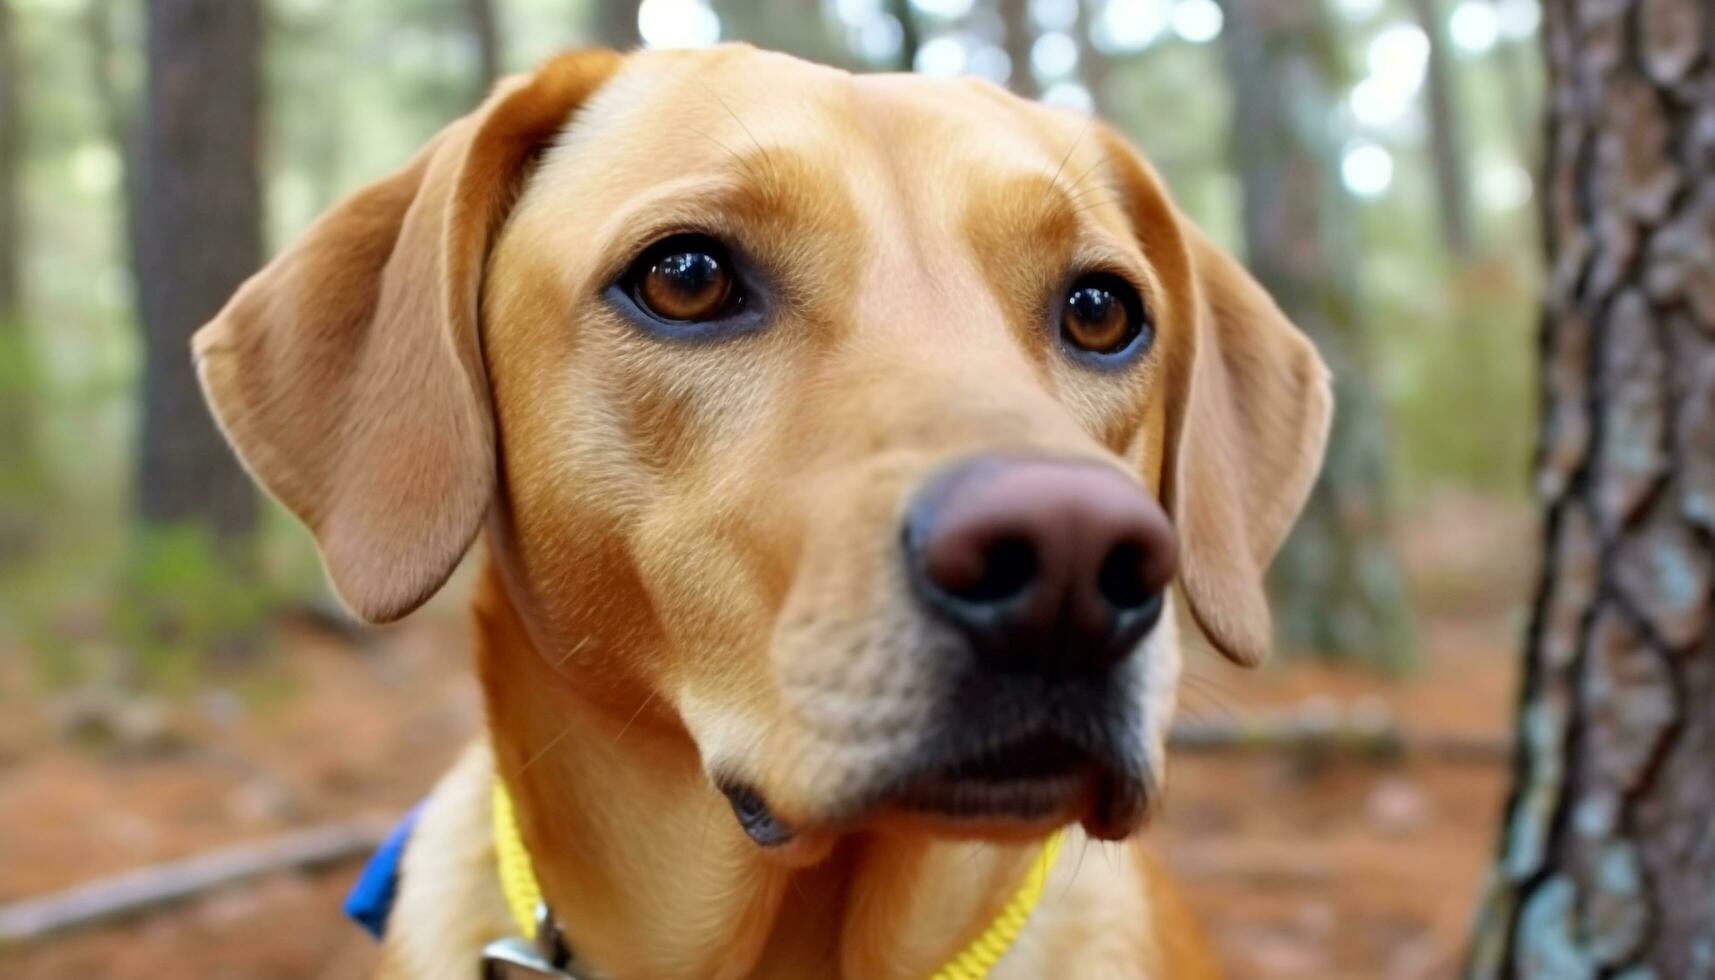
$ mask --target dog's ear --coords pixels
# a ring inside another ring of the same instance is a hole
[[[1203,634],[1227,658],[1246,667],[1261,663],[1271,646],[1272,627],[1264,580],[1266,569],[1304,505],[1321,464],[1334,406],[1327,368],[1311,342],[1285,316],[1259,282],[1175,209],[1150,165],[1117,132],[1097,126],[1111,172],[1123,189],[1134,233],[1173,296],[1186,299],[1166,311],[1171,325],[1184,333],[1172,347],[1165,377],[1167,406],[1161,494],[1180,537],[1180,587]]]
[[[1264,659],[1271,645],[1271,622],[1263,574],[1304,505],[1320,467],[1334,407],[1327,368],[1311,342],[1286,317],[1254,277],[1183,218],[1179,220],[1194,289],[1195,340],[1176,433],[1171,434],[1164,497],[1181,536],[1181,586],[1200,628],[1217,650],[1236,663],[1254,667]]]
[[[563,54],[528,76],[504,80],[478,109],[444,129],[405,168],[351,196],[317,221],[303,238],[245,283],[220,313],[194,336],[193,348],[204,392],[229,440],[255,478],[312,531],[336,591],[357,615],[372,622],[390,622],[418,607],[446,581],[478,530],[495,487],[494,430],[479,337],[480,291],[488,252],[533,162],[578,106],[613,73],[621,59],[609,51]]]

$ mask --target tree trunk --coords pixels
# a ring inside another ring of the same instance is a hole
[[[1502,39],[1495,47],[1494,57],[1502,91],[1495,94],[1503,100],[1513,153],[1521,159],[1537,160],[1541,151],[1541,116],[1537,110],[1536,83],[1540,81],[1540,72],[1532,60],[1533,51],[1523,42]],[[1507,0],[1491,0],[1498,12]]]
[[[1544,514],[1545,550],[1525,652],[1513,779],[1495,870],[1479,917],[1468,974],[1471,978],[1715,978],[1715,417],[1715,160],[1708,126],[1715,117],[1715,15],[1704,0],[1552,0],[1544,5],[1543,36],[1550,75],[1547,160],[1542,198],[1548,269],[1541,349],[1541,425],[1536,484]]]
[[[1408,666],[1414,659],[1409,605],[1390,537],[1388,445],[1383,408],[1373,384],[1357,272],[1361,260],[1351,203],[1339,181],[1338,146],[1329,121],[1338,69],[1331,61],[1339,41],[1321,5],[1293,0],[1227,0],[1223,48],[1233,94],[1232,152],[1241,176],[1244,237],[1249,265],[1291,318],[1312,338],[1333,370],[1337,408],[1325,467],[1305,512],[1276,562],[1272,578],[1280,644],[1288,650],[1394,668]]]
[[[0,562],[37,543],[25,514],[8,504],[16,502],[11,498],[39,491],[42,473],[31,413],[36,387],[30,339],[25,330],[22,262],[25,246],[22,182],[27,127],[23,115],[24,66],[13,13],[7,0],[0,0],[0,360],[0,485]]]
[[[122,196],[119,211],[120,234],[128,256],[137,256],[143,249],[137,226],[137,203],[143,195],[137,184],[138,177],[135,110],[126,94],[122,91],[114,69],[115,53],[112,0],[91,0],[84,13],[83,26],[89,50],[90,80],[102,124],[112,148],[120,162]]]
[[[1415,15],[1429,40],[1429,55],[1426,78],[1433,170],[1443,241],[1449,253],[1458,260],[1469,260],[1474,249],[1474,234],[1470,203],[1470,181],[1463,121],[1455,91],[1457,81],[1449,53],[1450,44],[1439,0],[1411,0]]]
[[[0,0],[0,332],[19,330],[23,305],[21,263],[23,232],[22,196],[20,188],[25,136],[22,100],[24,80],[20,46],[16,38],[12,12],[8,0]]]
[[[1111,66],[1107,56],[1097,49],[1094,42],[1096,18],[1103,7],[1097,0],[1080,0],[1074,29],[1079,51],[1079,70],[1083,83],[1090,94],[1092,105],[1097,116],[1107,122],[1117,124],[1109,97]]]
[[[147,525],[201,524],[229,542],[249,535],[256,521],[256,502],[250,484],[204,407],[189,352],[190,334],[212,317],[261,261],[262,198],[259,161],[261,12],[259,0],[148,0],[146,16],[148,76],[130,208],[135,232],[133,262],[145,349],[141,449],[136,488],[139,518]]]
[[[602,0],[597,5],[599,19],[597,29],[601,43],[616,50],[625,51],[641,46],[643,42],[639,29],[638,17],[640,0]]]
[[[477,99],[485,97],[491,85],[501,72],[503,59],[501,35],[494,0],[465,0],[466,17],[472,41],[478,55],[478,76],[476,86]]]
[[[907,72],[914,71],[917,54],[921,46],[921,36],[917,21],[912,8],[911,0],[888,0],[887,9],[901,26],[901,44],[896,66],[898,70]]]
[[[1012,66],[1007,86],[1020,96],[1033,99],[1039,96],[1040,92],[1032,67],[1031,54],[1036,37],[1031,18],[1029,0],[999,0],[999,10],[1004,30],[1004,49]]]

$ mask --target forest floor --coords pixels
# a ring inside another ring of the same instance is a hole
[[[28,697],[15,657],[0,662],[0,903],[77,884],[101,876],[331,820],[365,816],[388,821],[421,797],[479,723],[480,710],[468,666],[468,631],[457,600],[450,598],[404,624],[359,641],[302,624],[283,626],[275,654],[243,667],[226,667],[195,695],[114,710],[86,693]],[[1508,775],[1502,762],[1248,750],[1178,756],[1152,842],[1178,877],[1234,978],[1400,980],[1454,976],[1491,849]],[[1408,528],[1404,544],[1422,609],[1422,670],[1396,679],[1359,669],[1283,663],[1249,674],[1193,652],[1181,714],[1198,722],[1239,722],[1309,705],[1385,713],[1410,733],[1509,739],[1523,598],[1530,574],[1533,531],[1528,515],[1452,500]],[[360,977],[374,964],[374,947],[337,909],[358,867],[354,861],[321,872],[272,875],[124,922],[12,951],[0,950],[0,976],[11,978]]]

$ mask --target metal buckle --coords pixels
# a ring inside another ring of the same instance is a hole
[[[536,913],[536,939],[533,944],[515,936],[493,941],[484,948],[481,964],[481,980],[581,980],[571,969],[571,956],[563,934],[544,902],[538,903]]]

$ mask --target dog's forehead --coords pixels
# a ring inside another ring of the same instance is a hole
[[[1071,162],[1089,168],[1092,146],[1079,146],[1086,119],[1019,100],[987,82],[899,74],[857,75],[740,44],[695,51],[646,51],[631,55],[622,69],[571,122],[548,166],[578,150],[583,167],[596,166],[607,185],[623,193],[631,187],[702,174],[741,172],[752,155],[788,154],[847,186],[886,185],[890,193],[929,191],[945,202],[1022,178],[1051,179]]]

